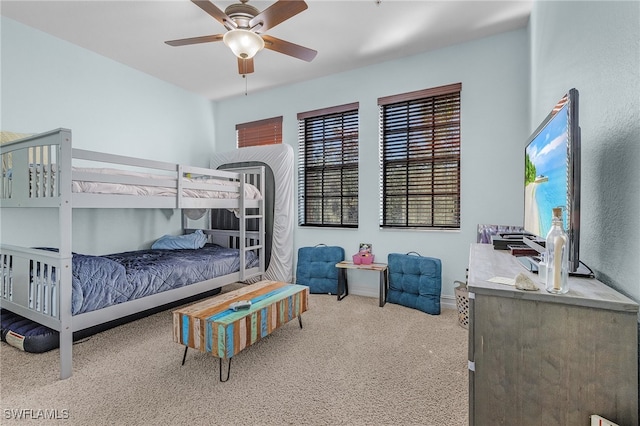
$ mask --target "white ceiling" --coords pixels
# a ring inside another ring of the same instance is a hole
[[[225,33],[225,27],[189,0],[106,1],[92,0],[61,1],[1,0],[0,7],[1,14],[153,76],[213,100],[217,100],[293,83],[415,54],[523,27],[527,24],[533,0],[483,1],[353,0],[349,1],[307,0],[308,9],[269,30],[266,34],[316,50],[319,55],[310,63],[265,49],[254,57],[255,71],[246,81],[238,74],[236,58],[222,42],[173,47],[166,45],[163,41],[205,35]],[[274,1],[252,1],[248,3],[262,11]],[[222,10],[236,1],[212,0]]]

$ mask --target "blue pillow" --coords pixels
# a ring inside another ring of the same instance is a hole
[[[208,239],[202,230],[196,230],[194,233],[177,236],[165,235],[154,242],[151,248],[156,249],[170,250],[179,249],[198,249],[203,247]]]

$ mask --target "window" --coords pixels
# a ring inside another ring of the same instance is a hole
[[[299,130],[298,142],[299,146],[298,213],[300,225],[313,226],[358,227],[358,102],[340,106],[298,114]]]
[[[460,99],[461,83],[449,85],[378,99],[380,115],[380,154],[381,170],[380,225],[384,227],[405,228],[460,228]]]
[[[237,147],[240,148],[254,146],[276,144],[282,143],[282,116],[240,124],[236,124]]]

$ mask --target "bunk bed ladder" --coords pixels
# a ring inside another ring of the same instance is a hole
[[[247,209],[245,205],[245,198],[241,196],[239,201],[239,230],[240,234],[239,249],[241,254],[240,259],[240,280],[244,281],[250,277],[245,276],[246,266],[246,252],[256,250],[259,256],[260,270],[264,272],[265,268],[264,238],[265,232],[265,225],[264,210],[265,206],[264,197],[260,200],[257,214],[247,214]],[[258,219],[258,225],[259,239],[256,244],[249,241],[246,235],[248,220]],[[259,191],[264,195],[264,167],[261,167],[261,172],[259,175],[260,182],[253,182],[259,189]],[[243,175],[240,181],[240,194],[245,194],[245,186],[248,174],[242,173]]]

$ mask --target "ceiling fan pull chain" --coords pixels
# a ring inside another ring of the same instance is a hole
[[[245,80],[245,96],[249,95],[248,94],[248,77],[245,75],[243,75],[243,77]]]

